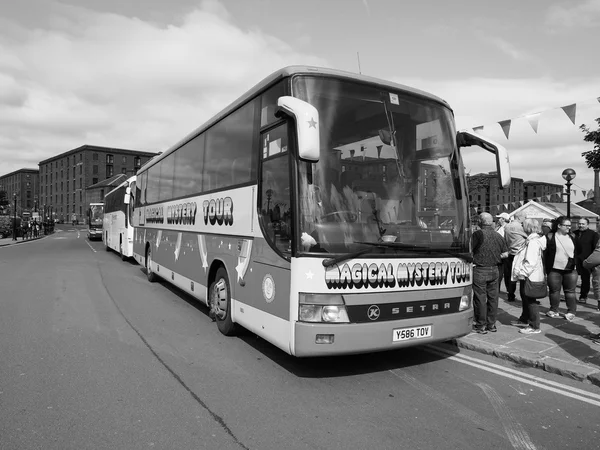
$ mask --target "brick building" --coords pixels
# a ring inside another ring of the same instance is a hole
[[[468,177],[468,187],[470,202],[470,208],[478,214],[482,212],[488,212],[495,215],[505,212],[511,212],[523,204],[524,194],[524,184],[521,178],[512,177],[510,187],[501,190],[496,172],[491,172],[486,174],[482,173]]]
[[[21,216],[25,213],[32,213],[39,205],[38,191],[39,183],[39,173],[38,169],[24,168],[4,175],[0,176],[0,191],[6,192],[6,199],[10,202],[5,211],[13,215],[14,213],[14,195],[16,192],[17,208],[17,216]]]
[[[563,202],[562,194],[563,190],[563,185],[544,182],[532,181],[527,181],[523,183],[524,189],[524,201],[534,200],[540,202],[550,202],[559,203]]]
[[[154,153],[115,148],[84,145],[39,162],[39,200],[38,207],[54,219],[61,221],[70,221],[74,219],[81,223],[85,222],[85,218],[90,201],[86,196],[86,188],[103,180],[113,177],[118,174],[132,175],[145,163],[158,153]]]

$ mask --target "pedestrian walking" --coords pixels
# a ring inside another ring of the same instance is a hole
[[[524,212],[520,212],[514,215],[514,219],[504,227],[505,241],[508,248],[509,254],[508,258],[504,262],[504,280],[507,292],[507,302],[514,302],[516,298],[515,292],[516,292],[517,283],[512,280],[512,267],[515,256],[522,248],[525,245],[527,236],[523,230],[522,223],[526,218]]]
[[[513,280],[518,281],[520,285],[520,290],[522,297],[522,311],[518,320],[510,322],[513,325],[527,327],[521,329],[519,333],[528,334],[537,334],[541,332],[540,324],[539,303],[538,299],[529,294],[525,286],[527,282],[541,283],[546,281],[543,262],[543,253],[547,245],[546,237],[542,233],[540,223],[535,219],[526,219],[523,223],[523,229],[527,235],[526,244],[516,256],[514,260],[512,274]]]
[[[549,289],[550,309],[546,314],[548,317],[555,318],[560,317],[559,310],[561,287],[564,293],[567,306],[567,312],[564,316],[566,320],[571,321],[575,318],[577,307],[576,293],[575,292],[578,274],[576,270],[574,257],[575,249],[575,239],[571,231],[571,220],[564,216],[560,216],[555,220],[553,230],[547,235],[547,248],[545,254],[545,266],[547,273],[547,280]]]
[[[575,259],[577,272],[581,280],[581,287],[578,302],[585,304],[590,290],[590,280],[591,274],[589,270],[584,267],[583,261],[590,256],[596,247],[600,237],[597,232],[589,229],[589,220],[584,217],[578,218],[578,230],[574,231],[575,239]]]
[[[499,267],[502,263],[502,258],[508,257],[508,249],[505,241],[494,229],[494,224],[492,215],[488,213],[483,213],[479,215],[480,229],[474,232],[472,236],[473,260],[473,289],[474,319],[473,332],[485,335],[488,331],[496,332],[496,319],[498,304],[498,290]]]

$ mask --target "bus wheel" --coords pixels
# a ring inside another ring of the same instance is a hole
[[[152,257],[152,251],[150,246],[149,246],[146,253],[146,270],[147,278],[149,282],[153,282],[157,281],[157,275],[153,273],[151,269]]]
[[[228,280],[227,273],[222,266],[217,271],[215,278],[210,287],[209,293],[210,297],[210,311],[209,313],[210,317],[216,320],[219,331],[226,336],[231,336],[235,334],[237,329],[236,325],[231,318],[231,296],[230,285]]]

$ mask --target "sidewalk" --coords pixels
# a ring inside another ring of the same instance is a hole
[[[542,333],[534,335],[519,334],[519,327],[511,326],[510,322],[518,319],[521,312],[521,300],[510,303],[506,301],[506,293],[501,292],[499,302],[496,333],[478,334],[471,334],[456,340],[456,344],[459,347],[509,360],[517,364],[534,367],[574,379],[591,383],[600,387],[600,345],[592,342],[588,334],[600,332],[600,314],[597,310],[597,303],[592,296],[588,298],[587,304],[577,304],[576,320],[569,322],[561,315],[566,312],[566,304],[562,300],[560,306],[561,317],[554,319],[544,315],[549,308],[549,298],[541,299],[540,313]]]
[[[12,237],[9,237],[0,239],[0,247],[1,247],[13,244],[20,244],[24,242],[30,242],[28,241],[38,240],[43,238],[47,236],[41,234],[40,236],[36,238],[32,238],[24,240],[21,239],[23,238],[18,238],[18,240],[14,241]]]

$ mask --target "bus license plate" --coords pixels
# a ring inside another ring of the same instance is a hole
[[[420,326],[407,328],[393,329],[393,342],[403,341],[424,338],[432,336],[432,325],[426,325],[424,326]]]

